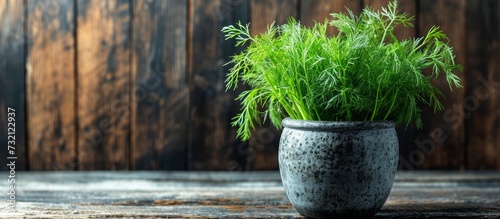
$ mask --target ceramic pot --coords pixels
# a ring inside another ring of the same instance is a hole
[[[282,180],[286,194],[292,204],[301,215],[314,218],[354,218],[371,217],[383,206],[391,190],[397,169],[399,149],[397,135],[393,123],[388,121],[360,122],[333,122],[294,120],[286,117],[283,121],[284,128],[280,139],[279,150],[279,166]]]

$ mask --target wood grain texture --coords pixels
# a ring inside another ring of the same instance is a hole
[[[292,17],[298,20],[300,15],[299,10],[299,0],[285,0],[281,1],[267,0],[258,0],[256,1],[250,1],[250,11],[251,15],[250,20],[251,23],[250,28],[251,34],[254,35],[265,32],[268,26],[274,22],[275,25],[280,25],[286,23],[288,18]]]
[[[0,170],[8,170],[6,157],[11,155],[7,154],[8,112],[9,107],[15,110],[15,146],[16,148],[14,156],[19,157],[16,161],[16,170],[26,170],[26,160],[25,111],[25,63],[24,59],[25,55],[25,35],[23,27],[24,21],[24,6],[22,0],[5,0],[0,2],[0,125],[0,136],[2,147],[0,151],[0,158],[1,162]]]
[[[77,83],[78,107],[77,111],[78,123],[78,156],[79,164],[78,169],[82,170],[95,169],[127,169],[129,165],[130,129],[130,36],[130,2],[126,0],[94,1],[79,0],[77,4],[77,70],[78,74]]]
[[[225,41],[219,29],[240,19],[244,23],[251,22],[251,31],[253,35],[263,32],[270,23],[283,24],[289,16],[302,20],[302,24],[309,26],[328,17],[331,12],[346,11],[344,6],[351,8],[357,15],[364,5],[378,9],[390,0],[243,0],[191,1],[129,0],[92,1],[84,0],[2,0],[0,6],[0,139],[6,137],[6,111],[9,106],[16,109],[16,140],[18,157],[16,169],[26,169],[28,163],[34,169],[54,170],[73,169],[162,169],[250,170],[277,169],[277,150],[280,133],[268,124],[256,130],[248,143],[235,140],[235,129],[229,126],[231,118],[239,112],[240,104],[233,99],[245,86],[234,92],[224,92],[224,79],[229,66],[223,67],[229,56],[243,49],[234,47],[234,41]],[[500,169],[500,141],[499,56],[499,3],[494,0],[399,0],[400,10],[416,17],[415,29],[396,29],[396,34],[402,38],[424,35],[432,25],[438,25],[448,35],[457,55],[456,62],[466,67],[460,75],[466,88],[449,92],[443,77],[434,83],[445,92],[445,111],[435,114],[426,106],[423,111],[424,129],[416,131],[413,126],[397,128],[403,169]],[[0,150],[0,157],[7,157],[6,150]],[[334,34],[336,30],[328,30],[328,34]]]
[[[500,127],[500,45],[500,5],[499,1],[491,0],[485,0],[477,1],[469,0],[467,3],[467,17],[468,49],[466,71],[468,75],[467,79],[469,84],[467,96],[464,103],[464,115],[468,120],[469,125],[468,134],[469,139],[467,147],[468,161],[468,169],[500,169],[500,137],[499,133]]]
[[[271,170],[278,169],[278,153],[279,139],[282,131],[274,128],[270,122],[266,121],[261,127],[257,127],[252,133],[251,137],[248,142],[248,148],[244,151],[247,156],[247,165],[250,170]],[[250,1],[250,28],[252,36],[265,32],[268,26],[274,22],[275,25],[281,25],[287,22],[287,19],[292,17],[298,20],[299,18],[299,1],[295,0],[276,1],[272,0],[260,0],[256,1]]]
[[[451,93],[445,77],[441,77],[432,83],[441,90],[442,90],[446,98],[442,100],[445,111],[434,113],[430,107],[424,105],[422,114],[423,124],[423,129],[419,131],[416,140],[422,144],[414,144],[414,150],[410,155],[409,159],[418,169],[443,169],[456,170],[465,168],[465,152],[464,148],[466,135],[464,122],[465,118],[459,113],[463,107],[466,89],[455,89]],[[426,0],[421,0],[419,7],[419,36],[424,36],[433,25],[440,26],[442,31],[449,36],[449,45],[453,48],[456,55],[455,63],[465,65],[467,56],[466,51],[466,4],[465,0],[444,0],[440,1]],[[468,84],[464,72],[457,71],[456,73],[462,80],[462,85],[467,88]],[[425,70],[424,75],[430,72]],[[440,137],[435,138],[436,134]]]
[[[414,152],[415,136],[417,131],[414,124],[407,125],[405,124],[401,124],[396,126],[397,136],[398,134],[400,159],[399,168],[407,170],[412,170],[416,167],[410,163],[410,154],[419,152]],[[395,28],[394,32],[396,36],[399,40],[402,40],[416,37],[417,29],[417,22],[414,20],[412,23],[413,27],[405,27],[401,25]],[[398,0],[398,9],[400,13],[405,13],[409,16],[416,16],[417,5],[417,1],[413,0]],[[388,3],[392,0],[363,0],[364,6],[368,6],[376,10],[381,10],[382,6],[383,7],[387,8]],[[416,143],[419,143],[418,139]]]
[[[326,19],[331,20],[333,17],[329,14],[336,13],[346,13],[348,12],[346,8],[349,8],[355,15],[359,15],[362,7],[362,2],[359,0],[302,0],[300,7],[300,15],[301,23],[307,26],[313,26],[315,22],[322,22]],[[333,27],[328,27],[327,32],[328,35],[333,35],[338,33],[337,29]]]
[[[126,172],[118,171],[110,172],[94,171],[68,172],[59,171],[57,172],[32,172],[22,173],[23,185],[18,190],[22,197],[17,203],[17,212],[2,212],[0,218],[164,218],[303,218],[287,200],[278,172],[271,171],[259,172],[175,172],[143,171]],[[500,172],[398,172],[390,196],[382,208],[373,218],[497,218],[500,213],[500,191],[498,187],[500,180]],[[6,188],[8,185],[6,180],[1,180],[0,188]],[[0,173],[0,178],[7,178],[7,173]]]
[[[74,29],[75,25],[74,2],[70,0],[44,0],[40,1],[30,0],[28,4],[28,33],[27,80],[28,123],[29,131],[28,139],[30,170],[74,170],[76,163],[75,82],[75,48]]]
[[[188,118],[188,90],[186,77],[187,73],[187,38],[187,1],[163,0],[150,1],[136,0],[133,4],[133,12],[132,59],[132,81],[134,85],[132,98],[132,169],[172,169],[179,170],[186,169],[187,136]]]
[[[236,23],[239,19],[242,23],[248,23],[248,2],[243,0],[233,1],[224,1],[218,0],[206,1],[190,0],[189,5],[190,14],[189,33],[189,93],[189,143],[188,158],[189,162],[188,169],[195,170],[241,170],[246,168],[245,151],[246,145],[235,138],[236,134],[236,128],[230,126],[231,119],[239,112],[239,103],[235,102],[236,92],[225,92],[225,76],[229,69],[229,66],[223,66],[235,52],[239,51],[234,46],[234,41],[225,41],[221,30],[223,26]]]

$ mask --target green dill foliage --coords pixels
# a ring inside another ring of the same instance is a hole
[[[230,25],[223,28],[226,39],[236,38],[237,46],[249,46],[241,53],[233,56],[228,64],[232,66],[226,78],[227,89],[235,89],[241,81],[250,88],[241,93],[236,100],[242,100],[242,111],[234,118],[232,125],[239,126],[237,134],[242,140],[248,139],[253,128],[268,117],[276,127],[281,128],[281,121],[285,117],[302,120],[333,121],[360,121],[391,120],[398,124],[415,122],[418,128],[421,124],[421,112],[418,103],[424,103],[432,107],[435,111],[444,109],[439,100],[443,95],[439,89],[432,85],[431,81],[444,74],[450,87],[461,87],[460,80],[453,72],[461,67],[454,62],[454,55],[451,47],[447,45],[447,36],[436,27],[431,28],[424,37],[399,41],[394,35],[394,28],[399,25],[410,26],[413,18],[397,11],[397,1],[393,1],[379,12],[366,7],[357,18],[350,10],[348,14],[334,13],[331,21],[316,24],[310,28],[305,27],[293,19],[280,26],[270,25],[265,33],[252,37],[249,32],[249,25]],[[340,33],[332,37],[325,35],[328,24],[336,27]],[[431,75],[423,75],[422,70],[428,68],[432,69]]]

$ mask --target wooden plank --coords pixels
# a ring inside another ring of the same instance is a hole
[[[77,70],[78,74],[77,85],[78,104],[77,108],[78,126],[78,157],[80,170],[97,169],[127,169],[129,165],[130,129],[129,131],[130,98],[130,2],[126,0],[94,1],[78,0],[77,5]]]
[[[281,183],[279,173],[274,171],[256,172],[175,172],[145,171],[123,172],[81,171],[35,172],[22,173],[23,186],[16,191],[23,196],[17,202],[17,212],[2,212],[1,218],[12,218],[25,217],[29,218],[52,217],[78,218],[127,217],[139,218],[146,217],[203,218],[302,218],[288,201]],[[389,198],[375,218],[494,218],[500,214],[500,189],[500,172],[437,172],[431,171],[403,172],[398,173]],[[0,185],[3,188],[8,186],[8,181],[1,180]],[[7,172],[1,172],[0,178],[7,178]]]
[[[279,142],[282,130],[277,129],[267,120],[262,126],[257,128],[252,133],[252,137],[248,140],[249,147],[247,151],[245,151],[247,155],[247,162],[250,170],[278,170],[279,167],[278,162],[278,154]]]
[[[29,165],[31,170],[72,170],[76,168],[76,163],[75,83],[75,48],[74,29],[75,25],[74,12],[74,2],[70,0],[45,0],[41,1],[29,0],[27,23],[28,31],[27,72],[27,102],[29,107],[28,114],[28,127]]]
[[[222,67],[229,59],[228,57],[238,51],[234,46],[234,41],[225,41],[221,30],[224,25],[234,24],[239,20],[243,23],[248,23],[248,4],[247,0],[237,1],[223,1],[219,0],[207,1],[190,0],[189,5],[189,25],[188,40],[189,74],[188,78],[189,86],[189,134],[188,169],[199,170],[238,170],[245,169],[246,162],[244,150],[246,146],[235,138],[236,128],[230,126],[231,119],[238,113],[240,106],[234,100],[237,95],[237,92],[225,92],[225,77],[228,67]]]
[[[498,94],[500,83],[500,16],[498,12],[500,11],[500,3],[494,0],[484,1],[477,1],[469,0],[467,3],[467,25],[468,49],[466,71],[468,75],[469,89],[464,104],[464,117],[468,118],[469,124],[468,134],[469,140],[467,147],[468,163],[467,169],[500,169],[500,136],[498,132],[500,128],[500,95]]]
[[[133,5],[133,21],[132,81],[134,85],[132,99],[132,139],[131,160],[133,169],[172,169],[179,170],[186,169],[187,136],[188,118],[188,90],[186,76],[187,54],[186,50],[187,42],[186,38],[187,32],[187,1],[161,0],[152,1],[136,0]]]
[[[349,8],[354,14],[359,15],[362,7],[362,2],[359,0],[302,0],[300,7],[300,15],[301,23],[307,26],[313,26],[315,22],[322,22],[326,19],[333,19],[330,14],[335,13],[346,13],[348,12],[346,8]],[[327,32],[328,35],[333,35],[338,33],[337,29],[333,27],[328,27]]]
[[[441,77],[432,83],[444,92],[446,98],[442,100],[445,110],[434,114],[433,110],[427,106],[423,107],[422,117],[423,121],[423,129],[418,132],[416,140],[421,144],[415,144],[414,149],[410,154],[409,161],[415,166],[420,169],[443,169],[456,170],[465,168],[464,150],[465,140],[465,131],[464,118],[460,113],[464,104],[466,89],[455,89],[450,93],[445,77]],[[449,36],[449,45],[452,46],[456,55],[456,63],[466,65],[466,44],[467,40],[466,17],[466,4],[465,0],[444,0],[440,1],[426,0],[421,0],[419,7],[419,28],[418,36],[424,36],[433,25],[440,26],[441,30]],[[455,72],[462,80],[462,84],[465,88],[469,85],[464,72]],[[424,74],[428,74],[427,70]]]
[[[271,23],[275,22],[275,25],[280,25],[286,23],[288,18],[292,17],[298,20],[299,18],[299,0],[286,0],[282,1],[266,0],[260,0],[256,1],[250,1],[250,10],[251,34],[254,35],[265,32],[267,28]]]
[[[248,142],[248,148],[242,151],[247,155],[247,164],[250,170],[273,170],[278,169],[278,153],[279,139],[281,134],[281,130],[278,130],[272,126],[268,120],[267,122],[260,127],[256,127],[256,128]],[[299,10],[298,12],[299,1],[295,0],[278,1],[270,0],[261,0],[257,1],[250,1],[250,28],[252,36],[265,32],[268,26],[274,22],[276,26],[286,23],[288,18],[292,17],[298,20],[299,18]]]
[[[7,151],[8,121],[8,107],[15,109],[15,146],[15,154],[11,155],[19,157],[16,161],[16,170],[23,170],[27,169],[26,164],[27,159],[26,155],[25,122],[25,63],[24,59],[25,55],[25,35],[23,27],[24,21],[24,8],[22,0],[5,0],[0,2],[0,96],[0,143],[5,146],[0,150],[1,163],[0,170],[6,170],[10,168],[5,165],[7,162],[6,157],[11,156]]]
[[[412,170],[416,168],[409,162],[411,153],[419,153],[414,151],[414,145],[421,142],[415,140],[416,129],[414,124],[407,126],[404,124],[396,126],[399,143],[399,149],[400,158],[399,169]],[[414,20],[412,23],[414,27],[405,27],[401,25],[395,28],[394,32],[397,38],[400,40],[416,37],[417,24]],[[409,16],[416,16],[417,1],[411,0],[398,0],[398,8],[400,12],[405,13]],[[364,6],[368,6],[376,10],[381,10],[382,6],[383,7],[387,8],[388,3],[392,0],[363,0]]]
[[[416,171],[398,171],[398,172],[395,178],[395,182],[404,184],[405,183],[435,183],[437,186],[440,183],[466,183],[460,186],[465,186],[465,184],[470,183],[470,184],[491,183],[495,184],[500,181],[500,173],[497,171],[435,171],[433,170],[429,171],[420,170]]]

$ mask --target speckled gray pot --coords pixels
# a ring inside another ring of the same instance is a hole
[[[283,120],[284,129],[280,139],[279,152],[279,164],[281,176],[287,197],[300,214],[308,217],[319,218],[350,218],[371,217],[383,206],[390,192],[397,169],[399,148],[397,136],[392,122],[385,121],[369,122],[329,122],[294,120],[287,118]]]

